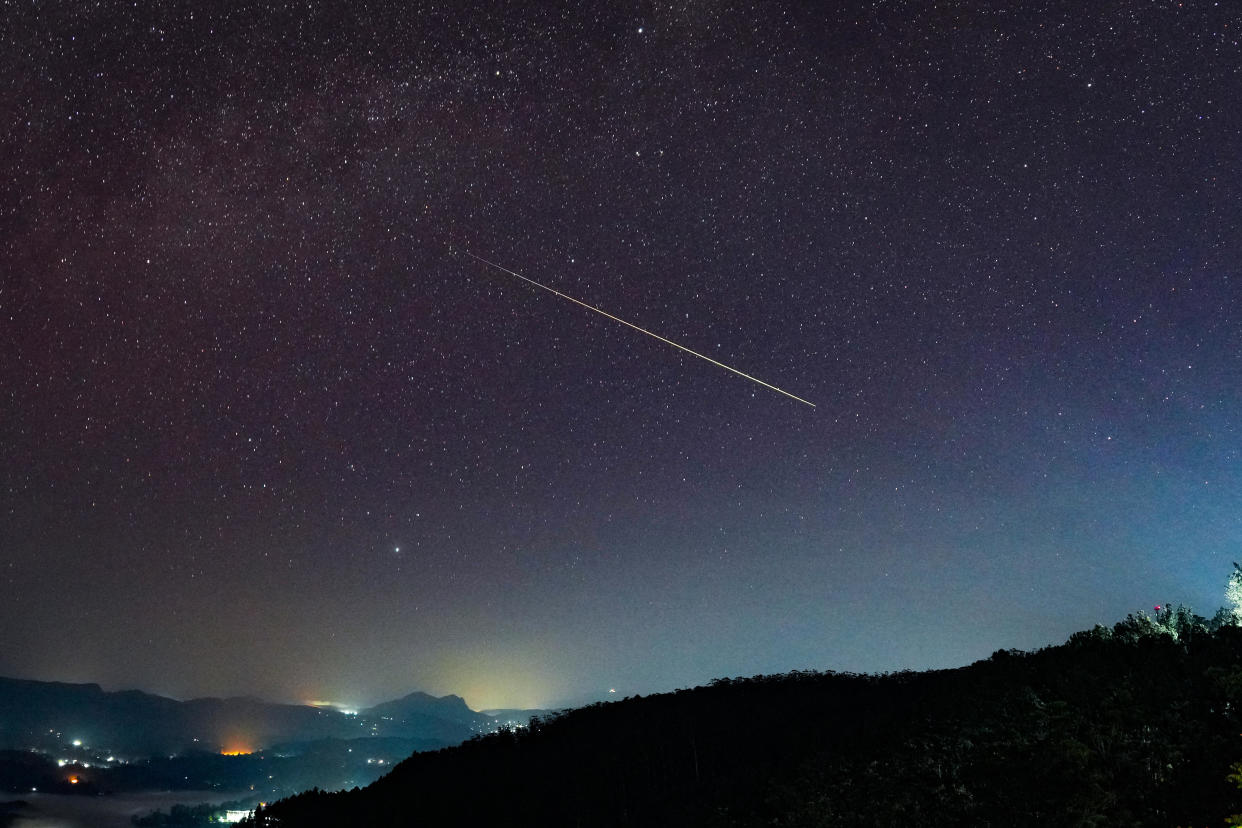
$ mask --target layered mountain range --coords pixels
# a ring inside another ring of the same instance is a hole
[[[249,697],[196,699],[180,701],[135,690],[108,692],[96,684],[76,684],[0,678],[0,749],[56,751],[70,747],[131,757],[178,754],[187,752],[248,753],[275,745],[323,740],[379,737],[415,740],[430,747],[452,745],[496,727],[496,719],[470,709],[459,695],[436,697],[419,692],[352,713],[333,708],[273,703]]]

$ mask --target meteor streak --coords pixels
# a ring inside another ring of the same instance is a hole
[[[799,402],[814,408],[815,404],[775,386],[686,347],[666,338],[549,287],[501,265],[474,254],[467,250],[462,250],[470,257],[484,264],[513,276],[527,283],[587,309],[694,356]]]

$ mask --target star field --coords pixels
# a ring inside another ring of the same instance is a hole
[[[474,706],[543,706],[685,686],[720,676],[805,668],[879,670],[963,664],[1003,647],[1038,647],[1149,604],[1179,600],[1211,615],[1242,541],[1242,107],[1242,17],[1231,3],[962,3],[672,3],[501,4],[486,13],[388,3],[10,3],[0,6],[0,187],[0,630],[0,674],[134,686],[178,696],[237,693],[372,702],[416,689],[460,693]],[[479,264],[467,250],[816,403],[812,410]]]

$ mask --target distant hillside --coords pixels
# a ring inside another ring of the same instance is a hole
[[[70,684],[0,678],[0,749],[60,751],[77,739],[86,747],[132,757],[200,751],[250,752],[277,743],[379,736],[415,740],[438,746],[455,744],[493,726],[493,719],[471,711],[458,696],[437,698],[418,693],[355,715],[310,706],[275,704],[251,698],[197,699],[183,702],[137,691],[106,692],[95,684]]]
[[[437,736],[457,742],[468,737],[457,735],[465,731],[468,735],[491,730],[495,724],[495,718],[470,709],[461,697],[454,695],[434,697],[422,692],[414,692],[402,698],[380,704],[361,712],[360,716],[365,720],[382,723],[385,729],[417,732],[425,737]]]
[[[541,709],[511,708],[513,709],[489,709],[480,712],[490,717],[502,727],[524,727],[535,717],[544,718],[559,714],[562,710]]]
[[[1227,778],[1242,754],[1242,631],[1229,625],[1212,632],[1201,618],[1166,611],[1154,621],[1142,616],[1073,636],[1066,644],[1035,652],[999,651],[987,660],[954,670],[874,676],[830,673],[800,673],[718,681],[707,687],[589,707],[531,724],[531,729],[477,738],[459,747],[413,756],[366,789],[334,794],[308,792],[261,811],[255,822],[291,828],[367,826],[662,826],[1086,825],[1217,826],[1242,807],[1238,787]]]

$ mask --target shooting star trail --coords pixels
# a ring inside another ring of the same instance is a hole
[[[513,276],[525,282],[653,338],[762,386],[813,408],[815,404],[782,389],[688,348],[673,341],[565,294],[503,266],[463,249],[468,256],[482,263]]]

